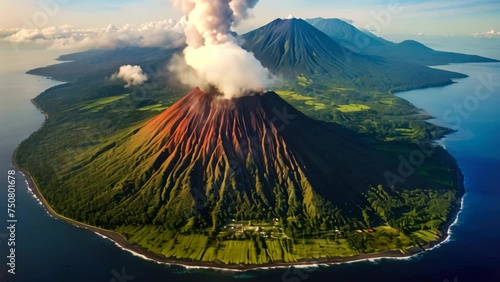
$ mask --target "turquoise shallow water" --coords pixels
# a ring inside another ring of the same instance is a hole
[[[497,177],[500,171],[500,151],[497,146],[500,135],[500,86],[495,86],[487,99],[481,100],[478,106],[465,117],[457,125],[454,111],[445,116],[447,111],[471,99],[481,81],[480,77],[492,76],[494,81],[500,82],[500,64],[470,64],[444,67],[450,70],[466,73],[471,76],[451,86],[406,92],[398,94],[438,118],[434,122],[456,127],[458,132],[441,141],[457,159],[465,174],[467,194],[464,203],[464,207],[457,224],[453,227],[451,240],[438,248],[407,260],[391,260],[387,259],[290,271],[285,269],[253,271],[241,273],[187,269],[181,267],[162,265],[146,261],[116,247],[113,243],[90,232],[51,218],[29,193],[24,185],[24,178],[18,177],[17,273],[14,277],[4,273],[6,246],[4,238],[0,238],[0,281],[180,281],[258,281],[262,282],[339,281],[434,281],[438,282],[447,281],[500,281],[500,235],[500,187]],[[17,144],[42,124],[43,116],[28,101],[55,82],[24,74],[25,70],[38,66],[52,63],[50,59],[56,56],[45,51],[27,50],[15,56],[4,50],[0,72],[0,175],[11,168],[11,155]],[[5,210],[5,187],[0,188],[0,214]],[[3,213],[0,217],[0,237],[5,229],[5,221]]]

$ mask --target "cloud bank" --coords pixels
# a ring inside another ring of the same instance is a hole
[[[119,68],[119,71],[111,76],[111,79],[120,79],[124,81],[125,83],[125,87],[127,88],[132,86],[136,86],[144,84],[148,79],[147,75],[144,73],[141,67],[136,65],[134,66],[128,65],[124,65]]]
[[[473,33],[472,35],[476,37],[493,38],[500,38],[500,31],[497,31],[493,29],[491,30],[486,32],[480,33]]]
[[[151,22],[138,25],[132,25],[128,24],[120,27],[111,24],[104,28],[82,29],[77,29],[72,26],[68,25],[48,27],[43,29],[23,29],[4,32],[4,40],[17,44],[35,44],[45,46],[49,49],[60,50],[112,49],[119,47],[157,47],[172,48],[184,45],[185,37],[183,30],[184,28],[184,23],[171,20]]]
[[[233,34],[231,28],[238,25],[242,21],[250,16],[249,11],[257,4],[259,0],[173,0],[174,5],[184,12],[186,20],[185,32],[187,47],[184,51],[184,62],[179,58],[175,59],[170,69],[179,73],[181,81],[192,86],[199,86],[203,87],[209,85],[214,86],[228,98],[239,97],[251,92],[261,92],[275,81],[273,77],[252,54],[241,48]]]

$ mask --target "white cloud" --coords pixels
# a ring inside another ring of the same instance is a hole
[[[170,48],[182,46],[186,40],[183,31],[184,26],[183,22],[177,22],[173,20],[166,20],[162,21],[150,22],[137,25],[132,25],[128,24],[120,27],[110,24],[106,27],[102,28],[82,29],[77,29],[69,25],[55,26],[49,27],[42,29],[21,29],[13,32],[4,39],[17,44],[32,43],[45,46],[49,49],[69,49],[74,50],[97,49],[110,49],[118,47],[136,46],[137,47],[159,47]]]
[[[111,79],[120,79],[124,81],[125,83],[125,87],[127,88],[132,86],[136,86],[144,84],[148,79],[147,75],[144,73],[141,67],[136,65],[134,66],[128,65],[124,65],[119,68],[119,71],[111,76]]]
[[[483,37],[487,38],[500,37],[500,31],[497,31],[493,29],[491,30],[486,32],[480,33],[473,33],[472,35],[476,37]]]
[[[3,38],[11,35],[16,33],[17,32],[21,30],[18,28],[10,28],[4,29],[6,28],[0,28],[0,38]]]

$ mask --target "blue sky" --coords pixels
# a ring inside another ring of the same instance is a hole
[[[380,34],[401,34],[468,35],[486,32],[492,30],[500,31],[500,0],[469,0],[417,1],[409,0],[389,1],[375,0],[371,1],[349,0],[261,0],[254,12],[254,18],[249,20],[240,27],[240,31],[245,31],[266,23],[278,17],[286,17],[290,15],[306,18],[319,16],[324,17],[335,17],[353,20],[358,27],[371,29]],[[37,20],[44,27],[67,24],[84,28],[105,26],[110,23],[121,25],[128,23],[136,24],[170,18],[179,19],[180,13],[172,8],[169,0],[9,0],[3,0],[0,4],[0,28],[12,28],[26,26],[26,19],[32,23]],[[53,4],[58,2],[66,4],[60,4],[58,8],[53,8]],[[40,3],[45,3],[48,8],[44,9]]]

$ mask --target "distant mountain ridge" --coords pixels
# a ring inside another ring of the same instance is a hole
[[[496,60],[476,55],[472,55],[450,52],[437,51],[424,45],[424,44],[414,40],[406,40],[399,43],[394,43],[382,46],[372,46],[366,49],[365,54],[369,54],[375,56],[379,56],[392,61],[406,61],[411,63],[429,66],[450,64],[455,63],[478,63],[499,62]]]
[[[349,48],[357,52],[363,52],[361,51],[369,46],[381,46],[391,43],[383,39],[371,36],[366,33],[362,32],[352,25],[340,19],[334,19],[314,18],[312,19],[307,19],[306,21],[333,39],[347,48]]]
[[[378,56],[388,60],[400,62],[407,62],[425,66],[436,65],[440,65],[453,63],[490,62],[497,62],[497,60],[492,59],[475,55],[471,55],[449,52],[436,51],[414,40],[407,40],[400,43],[396,43],[388,41],[373,34],[368,31],[362,31],[350,24],[340,19],[334,19],[315,18],[313,19],[306,19],[309,23],[323,32],[344,46],[366,55]]]

